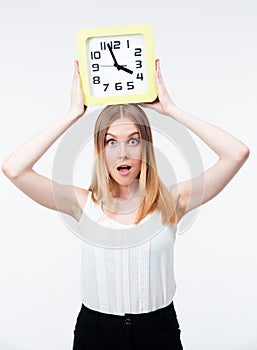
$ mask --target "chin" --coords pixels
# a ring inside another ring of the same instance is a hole
[[[135,176],[131,176],[133,175],[131,174],[127,176],[121,176],[123,175],[117,176],[118,175],[114,176],[111,173],[110,176],[117,184],[124,186],[127,186],[131,184],[134,181],[138,179],[140,175]]]

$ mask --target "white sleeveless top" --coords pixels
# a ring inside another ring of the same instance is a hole
[[[97,311],[110,314],[123,315],[126,313],[143,313],[152,311],[166,306],[172,302],[175,293],[176,287],[174,276],[174,247],[176,230],[176,226],[167,225],[163,225],[157,234],[145,242],[135,246],[124,248],[107,248],[95,245],[81,239],[81,295],[82,303],[89,308]],[[104,213],[100,205],[93,202],[90,191],[88,196],[83,212],[92,220],[110,228],[117,228],[124,229],[134,225],[125,225],[111,219]],[[138,225],[147,220],[148,214]]]

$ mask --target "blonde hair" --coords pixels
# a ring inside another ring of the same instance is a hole
[[[114,181],[110,175],[106,165],[104,154],[105,142],[105,136],[110,125],[116,120],[125,117],[129,118],[137,126],[140,135],[140,139],[145,140],[142,144],[142,151],[141,170],[139,173],[139,182],[140,204],[135,224],[137,224],[147,215],[157,210],[161,212],[163,224],[177,225],[177,216],[174,201],[172,195],[160,179],[157,173],[157,168],[153,145],[151,128],[147,117],[144,111],[137,104],[121,104],[119,105],[111,105],[104,108],[99,115],[96,121],[94,133],[94,144],[95,164],[93,170],[91,183],[89,189],[92,193],[92,198],[95,203],[99,203],[104,199],[107,204],[112,204],[112,199],[111,194],[114,187]]]

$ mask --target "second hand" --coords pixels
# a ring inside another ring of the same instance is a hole
[[[100,65],[100,67],[114,67],[114,65]],[[127,67],[127,65],[126,65],[120,65],[118,66]]]

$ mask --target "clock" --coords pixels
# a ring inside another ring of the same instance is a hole
[[[157,96],[157,91],[155,77],[155,67],[154,40],[153,31],[150,25],[144,24],[140,25],[121,26],[81,29],[77,32],[77,43],[78,57],[81,80],[81,84],[84,97],[85,105],[90,106],[127,103],[153,102]]]

